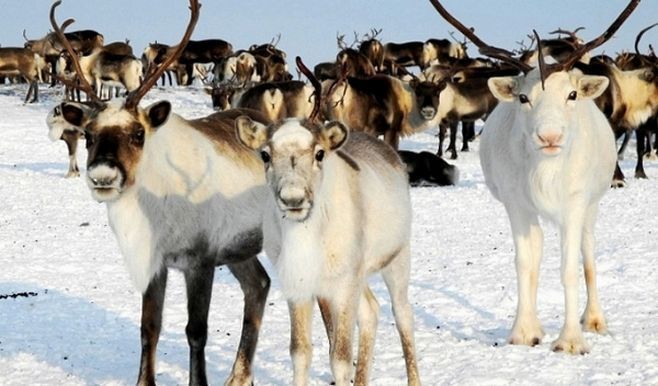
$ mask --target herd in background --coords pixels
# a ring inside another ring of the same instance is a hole
[[[648,27],[637,33],[634,53],[589,57],[589,52],[607,42],[640,2],[632,0],[601,36],[585,43],[573,32],[558,29],[556,39],[541,39],[535,31],[531,46],[517,53],[488,45],[446,11],[438,1],[430,0],[441,16],[469,39],[486,58],[468,58],[464,42],[437,39],[399,44],[379,42],[377,29],[348,47],[341,36],[335,62],[318,64],[312,73],[297,56],[296,65],[312,84],[292,80],[284,53],[273,43],[237,50],[223,40],[190,41],[201,8],[197,0],[190,0],[191,18],[181,42],[175,46],[149,45],[141,61],[131,54],[104,51],[108,45],[94,46],[86,56],[76,34],[64,35],[72,19],[58,25],[53,14],[60,1],[51,6],[52,35],[19,51],[34,59],[26,68],[47,68],[31,49],[49,46],[60,49],[47,73],[72,91],[47,116],[51,139],[68,139],[68,133],[84,133],[87,143],[87,184],[94,198],[107,205],[108,217],[136,288],[142,293],[141,359],[138,384],[155,384],[156,348],[160,331],[168,267],[183,271],[187,288],[189,321],[186,329],[190,350],[190,384],[207,384],[204,349],[207,338],[207,320],[215,265],[226,264],[245,294],[242,333],[236,359],[226,384],[252,384],[252,364],[270,281],[256,256],[263,248],[275,267],[290,310],[293,384],[307,384],[312,353],[310,333],[314,303],[319,306],[328,336],[332,374],[337,385],[350,385],[353,374],[352,353],[355,326],[359,326],[355,384],[368,384],[379,307],[366,277],[380,272],[390,293],[410,385],[420,385],[415,353],[413,312],[407,298],[410,264],[411,205],[406,177],[430,180],[429,174],[443,173],[429,183],[454,185],[458,171],[433,153],[395,152],[402,137],[439,125],[441,135],[451,131],[450,155],[456,159],[455,131],[461,122],[464,142],[474,137],[473,122],[484,119],[480,157],[487,187],[506,206],[515,243],[519,301],[509,343],[535,346],[545,335],[537,314],[537,284],[543,237],[538,217],[551,218],[561,230],[562,280],[565,290],[565,324],[551,349],[580,355],[590,351],[581,331],[607,332],[607,325],[597,298],[593,230],[599,201],[610,185],[622,186],[624,178],[618,165],[614,138],[637,132],[638,154],[636,177],[646,178],[641,164],[645,153],[654,154],[658,104],[658,59],[654,53],[640,54],[639,44]],[[174,113],[168,100],[141,107],[138,102],[170,70],[181,84],[191,84],[194,76],[205,76],[199,64],[212,63],[212,78],[205,81],[218,111],[200,119],[186,119]],[[579,320],[577,263],[582,252],[589,301]],[[102,86],[120,86],[128,91],[125,98],[102,97]],[[78,175],[73,145],[66,141],[73,150],[70,175]],[[141,79],[136,84],[128,81],[136,72]],[[87,94],[87,101],[79,101],[78,90]],[[5,74],[28,76],[18,69]]]
[[[322,84],[322,111],[326,119],[335,119],[346,123],[350,128],[379,136],[396,149],[400,138],[434,127],[439,127],[436,156],[443,157],[445,136],[449,133],[449,143],[446,149],[451,159],[457,159],[457,129],[462,124],[462,151],[468,151],[468,143],[476,137],[475,122],[486,119],[498,102],[488,88],[488,78],[518,74],[518,69],[490,57],[468,57],[466,40],[432,38],[404,43],[384,42],[378,39],[383,29],[372,29],[361,37],[355,31],[353,43],[347,44],[344,35],[337,35],[338,52],[335,61],[315,64],[314,75]],[[217,111],[240,107],[260,110],[274,121],[288,117],[308,117],[313,107],[314,90],[310,84],[294,79],[288,67],[286,53],[277,46],[280,36],[265,44],[255,44],[246,49],[234,49],[232,44],[220,39],[191,40],[162,76],[163,85],[174,77],[177,84],[189,86],[196,77],[203,83]],[[658,61],[651,45],[648,54],[641,53],[639,46],[642,35],[656,24],[639,31],[634,46],[634,52],[622,52],[613,58],[606,55],[583,56],[577,66],[583,73],[603,75],[610,79],[610,87],[595,101],[609,119],[618,139],[624,137],[619,152],[620,160],[633,132],[637,137],[637,163],[635,174],[636,178],[647,178],[643,167],[644,157],[656,159],[658,123]],[[177,47],[156,42],[148,45],[138,59],[128,41],[105,43],[101,33],[89,29],[65,33],[79,59],[82,72],[97,94],[108,98],[137,89],[146,72],[163,62]],[[51,32],[39,39],[29,39],[24,31],[25,44],[24,48],[0,47],[1,77],[28,81],[30,85],[25,101],[38,101],[38,82],[63,83],[66,88],[66,99],[80,100],[80,92],[70,56],[55,33]],[[429,154],[417,156],[406,151],[404,158],[411,164],[424,164],[430,173],[410,173],[418,178],[413,184],[449,185],[457,183],[458,173],[455,167]],[[541,40],[542,52],[558,62],[584,43],[577,35],[581,27],[572,31],[560,29],[551,32],[556,38]],[[530,42],[520,41],[514,53],[524,63],[535,63],[537,38],[529,34]],[[615,172],[613,186],[624,186],[624,176],[618,167]],[[68,176],[77,175],[77,165],[71,164]],[[77,146],[68,139],[69,148]]]

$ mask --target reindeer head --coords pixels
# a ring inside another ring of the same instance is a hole
[[[414,91],[418,110],[423,118],[428,121],[432,120],[436,116],[439,106],[441,92],[445,89],[447,84],[445,80],[436,83],[428,81],[421,81],[415,77],[408,83]]]
[[[574,65],[584,55],[607,41],[619,28],[638,4],[640,0],[632,0],[608,28],[598,37],[585,44],[575,45],[572,52],[558,63],[547,64],[544,60],[542,42],[535,30],[534,33],[537,49],[538,64],[536,68],[513,57],[511,52],[487,44],[474,34],[473,29],[467,28],[453,16],[436,0],[429,0],[442,17],[472,41],[479,49],[481,53],[508,63],[522,70],[524,74],[516,77],[492,78],[487,82],[491,91],[500,101],[520,104],[515,110],[515,116],[509,119],[522,119],[523,123],[513,125],[525,130],[526,145],[530,151],[540,151],[546,155],[558,155],[571,139],[568,129],[571,125],[574,109],[582,108],[582,103],[593,103],[588,101],[600,95],[610,83],[606,77],[584,75],[578,70],[573,70]]]
[[[141,99],[173,61],[177,59],[188,42],[198,19],[200,5],[197,0],[190,0],[191,18],[181,42],[176,50],[159,66],[150,68],[142,84],[135,90],[131,91],[125,99],[117,99],[111,102],[101,101],[83,75],[80,64],[72,46],[55,20],[55,9],[62,1],[56,1],[51,8],[50,15],[51,23],[59,39],[69,53],[75,67],[81,87],[93,101],[89,104],[66,102],[61,105],[62,116],[69,123],[84,130],[87,141],[88,158],[87,163],[87,182],[92,192],[93,197],[99,201],[110,201],[119,198],[122,193],[134,184],[138,165],[144,148],[152,134],[169,120],[171,105],[166,101],[158,102],[146,108],[141,108],[137,105]],[[73,21],[69,18],[62,26],[70,25]]]
[[[345,143],[348,136],[348,129],[339,122],[330,122],[322,126],[309,120],[302,121],[295,119],[286,120],[281,123],[268,127],[253,121],[245,116],[236,119],[236,127],[240,140],[248,147],[259,152],[266,170],[267,180],[272,190],[278,208],[287,220],[302,222],[309,218],[314,207],[315,196],[319,193],[324,163]]]
[[[488,82],[489,87],[494,96],[502,102],[517,104],[515,119],[522,119],[522,123],[513,126],[525,130],[522,137],[526,139],[526,143],[529,153],[540,151],[545,155],[556,155],[569,145],[572,137],[569,128],[579,126],[572,121],[579,114],[575,113],[583,101],[590,101],[603,93],[609,84],[608,78],[604,76],[595,76],[583,75],[579,70],[554,72],[543,83],[538,69],[534,69],[526,75],[510,77],[498,77],[490,78]]]

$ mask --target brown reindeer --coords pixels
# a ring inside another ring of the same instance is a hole
[[[124,98],[105,102],[98,99],[91,106],[67,101],[61,105],[63,117],[72,125],[83,128],[88,144],[86,181],[94,198],[107,206],[109,222],[116,236],[132,280],[142,295],[141,337],[142,349],[137,385],[155,385],[156,349],[161,328],[165,290],[169,267],[182,271],[186,282],[188,322],[185,330],[189,345],[189,385],[207,385],[205,354],[208,316],[215,266],[225,264],[238,281],[244,293],[244,307],[241,338],[233,367],[225,385],[248,385],[253,383],[252,364],[270,281],[266,272],[255,256],[262,248],[262,203],[268,198],[264,172],[258,157],[240,143],[233,126],[237,116],[247,115],[254,121],[269,123],[262,115],[250,110],[227,111],[192,120],[185,119],[172,112],[169,101],[158,101],[147,107],[139,107],[139,102],[170,64],[179,58],[190,37],[198,19],[200,6],[197,0],[190,0],[191,18],[181,42],[162,64],[149,70],[143,83]],[[75,66],[84,89],[94,95],[76,60]],[[64,37],[53,16],[58,1],[51,7],[51,22],[59,37]],[[76,57],[70,44],[62,39],[72,57]]]
[[[45,64],[39,55],[26,48],[8,47],[0,47],[0,76],[22,76],[29,84],[28,90],[25,98],[24,103],[30,102],[31,103],[38,101],[38,87],[39,75],[41,70]]]

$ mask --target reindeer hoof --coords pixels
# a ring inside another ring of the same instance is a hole
[[[624,180],[620,180],[616,179],[612,181],[611,186],[613,188],[621,188],[626,187],[626,184]]]
[[[589,353],[590,349],[589,348],[582,339],[566,340],[559,339],[552,343],[552,351],[557,352],[564,352],[570,354],[577,355],[575,354],[583,355]]]
[[[532,327],[528,328],[514,328],[511,334],[508,339],[509,344],[516,345],[525,345],[533,347],[540,344],[544,335],[544,333],[538,321]]]
[[[608,331],[607,324],[604,317],[601,315],[583,315],[583,317],[581,320],[582,327],[584,331],[593,332],[600,334],[606,334]]]

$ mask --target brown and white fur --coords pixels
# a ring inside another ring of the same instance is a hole
[[[115,234],[133,282],[142,295],[142,355],[138,385],[153,384],[155,375],[155,354],[160,328],[168,268],[174,268],[183,271],[187,287],[189,320],[186,331],[190,348],[190,384],[206,384],[204,347],[207,337],[207,320],[215,266],[226,264],[242,287],[245,297],[242,337],[228,385],[249,385],[253,379],[251,366],[270,280],[256,257],[262,246],[262,204],[269,196],[261,163],[250,150],[239,143],[235,133],[233,121],[237,115],[249,114],[262,122],[268,122],[259,114],[242,111],[228,111],[193,120],[187,120],[171,112],[171,105],[167,101],[158,102],[144,109],[128,110],[123,107],[123,98],[92,107],[76,103],[63,103],[61,108],[65,119],[74,126],[84,128],[88,143],[88,153],[86,181],[94,199],[106,204],[110,226]]]
[[[57,105],[47,114],[46,122],[49,130],[48,135],[51,141],[56,141],[60,139],[66,143],[69,157],[69,164],[68,171],[66,175],[67,178],[74,177],[79,177],[80,173],[77,161],[77,148],[79,139],[84,137],[83,130],[82,128],[73,126],[64,119],[62,112],[61,105]]]
[[[31,102],[38,102],[38,83],[41,71],[45,67],[45,63],[42,57],[28,49],[24,48],[8,47],[0,47],[0,76],[22,76],[29,84],[28,90],[25,98],[24,103]]]
[[[388,287],[407,367],[408,384],[419,385],[414,345],[413,313],[407,297],[410,266],[410,242],[411,208],[405,168],[393,149],[370,136],[358,132],[349,134],[347,128],[337,121],[321,125],[305,120],[292,119],[267,127],[242,117],[236,121],[242,143],[261,153],[270,189],[264,223],[265,250],[276,268],[284,294],[288,300],[291,318],[291,353],[294,372],[293,385],[307,385],[312,353],[311,339],[311,323],[314,298],[327,306],[324,315],[330,342],[330,357],[332,373],[337,386],[349,386],[352,373],[352,342],[355,323],[359,325],[359,352],[354,385],[367,384],[377,324],[378,304],[367,284],[368,275],[380,272]]]
[[[322,86],[325,97],[323,101],[325,114],[328,119],[337,120],[342,122],[353,130],[362,131],[375,136],[383,135],[385,142],[397,149],[400,137],[408,136],[427,129],[436,123],[435,118],[439,102],[439,96],[441,89],[434,83],[414,80],[408,83],[387,75],[377,75],[366,79],[351,78],[335,81],[325,81]]]

